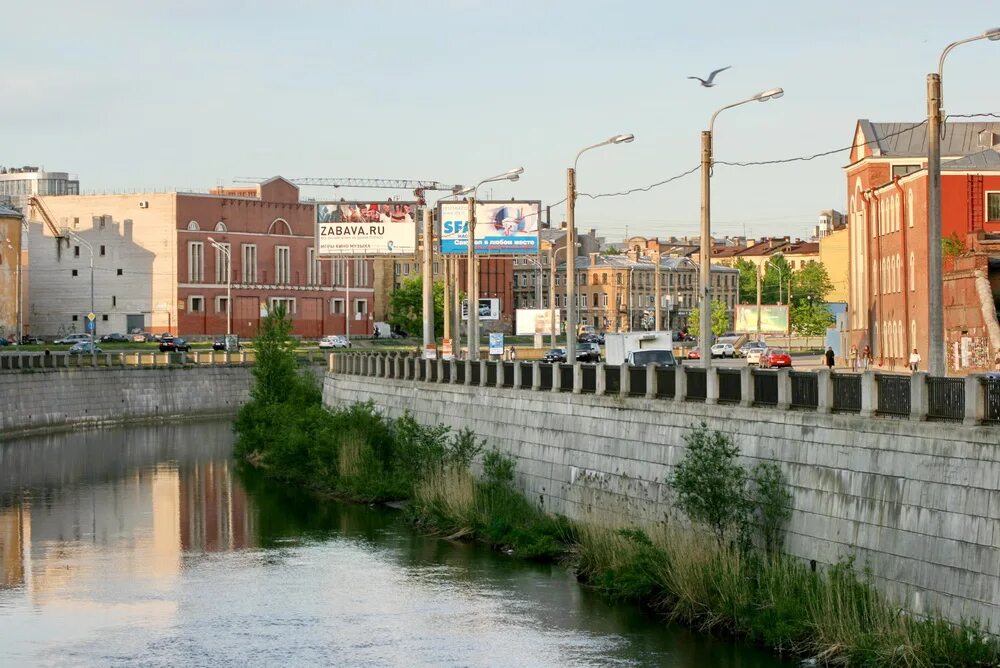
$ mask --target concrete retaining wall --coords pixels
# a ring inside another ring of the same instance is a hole
[[[326,405],[337,406],[370,399],[391,417],[410,411],[421,423],[472,429],[490,445],[517,458],[519,486],[547,511],[594,522],[643,523],[675,518],[666,478],[684,454],[683,436],[698,422],[732,434],[750,464],[758,460],[775,461],[787,475],[795,503],[786,538],[786,550],[793,555],[827,565],[854,554],[859,565],[869,564],[882,591],[915,613],[936,611],[951,620],[977,619],[995,631],[1000,627],[1000,449],[997,428],[738,407],[682,402],[489,388],[336,374],[328,374],[323,384]]]
[[[150,369],[118,368],[39,369],[28,372],[0,373],[0,438],[37,431],[87,425],[204,415],[233,413],[248,396],[251,378],[251,367],[169,367]]]

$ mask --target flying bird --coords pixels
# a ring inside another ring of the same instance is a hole
[[[712,87],[715,85],[713,82],[716,76],[720,73],[730,68],[732,66],[727,66],[713,71],[706,80],[699,77],[693,76],[687,77],[690,79],[695,79],[701,82],[702,87]]]

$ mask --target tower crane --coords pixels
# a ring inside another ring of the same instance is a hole
[[[460,192],[465,188],[461,185],[446,185],[436,181],[422,180],[392,179],[364,178],[297,178],[288,180],[298,186],[304,186],[360,188],[399,189],[411,189],[421,206],[426,203],[424,195],[426,191],[449,191],[455,194]],[[238,177],[233,180],[237,183],[260,183],[266,180],[262,178]]]

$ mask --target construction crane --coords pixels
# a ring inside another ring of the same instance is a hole
[[[465,188],[461,185],[446,185],[436,181],[422,180],[359,178],[297,178],[288,180],[296,185],[301,186],[360,188],[398,189],[411,189],[421,206],[426,203],[424,195],[426,191],[449,191],[456,195]],[[262,178],[238,177],[233,180],[237,183],[260,183],[266,180]]]
[[[40,199],[34,196],[30,196],[26,201],[31,211],[37,211],[53,236],[59,239],[65,236],[63,233],[55,224],[46,208]],[[34,216],[30,213],[30,217]]]

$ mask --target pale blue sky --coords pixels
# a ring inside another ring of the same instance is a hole
[[[578,181],[581,192],[617,191],[658,181],[698,165],[699,134],[714,109],[775,85],[787,90],[783,99],[726,111],[716,124],[716,159],[761,160],[818,152],[850,144],[855,120],[919,121],[925,116],[924,81],[946,43],[1000,24],[1000,7],[995,1],[937,2],[691,2],[433,1],[135,2],[63,0],[5,5],[3,89],[7,99],[0,107],[0,165],[34,164],[79,174],[83,190],[206,188],[246,175],[412,178],[467,184],[515,166],[526,167],[521,181],[496,187],[493,196],[557,201],[565,196],[565,170],[579,148],[620,132],[635,132],[636,143],[589,152],[581,161]],[[822,208],[844,209],[846,152],[809,163],[739,169],[719,166],[713,179],[714,232],[806,235]],[[698,233],[699,183],[695,175],[644,194],[595,201],[579,199],[577,224],[617,240],[626,232],[666,236]],[[1000,112],[1000,43],[982,42],[959,48],[949,58],[945,79],[946,107],[949,113]],[[731,64],[711,90],[685,78]],[[339,191],[336,197],[385,197],[385,191]],[[334,191],[306,190],[304,196],[332,196]]]

